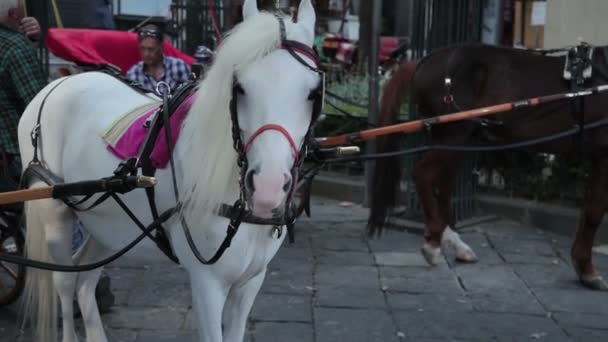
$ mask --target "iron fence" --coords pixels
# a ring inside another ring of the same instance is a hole
[[[483,8],[484,0],[414,0],[413,7],[413,26],[411,43],[412,57],[416,59],[420,58],[439,48],[462,42],[477,42],[481,40]],[[477,191],[477,175],[475,171],[477,160],[477,154],[468,154],[461,167],[460,173],[452,201],[455,216],[457,221],[473,217],[476,213],[475,195]],[[414,219],[419,219],[424,216],[411,177],[406,177],[402,185],[402,201],[407,209],[408,217]],[[404,148],[423,145],[427,143],[425,133],[409,134],[406,139]],[[410,175],[416,161],[420,159],[420,154],[404,157],[405,174]],[[410,102],[408,119],[412,120],[420,117],[415,104]]]
[[[171,8],[172,21],[171,25],[174,35],[172,43],[179,49],[190,54],[194,54],[199,45],[205,45],[213,49],[218,45],[212,14],[214,12],[217,19],[220,32],[226,31],[231,25],[231,20],[232,8],[228,2],[223,0],[213,0],[210,7],[208,1],[198,0],[173,0]]]
[[[418,58],[423,56],[435,49],[457,43],[481,40],[483,8],[484,0],[414,0],[413,11],[414,12],[412,41],[413,57]]]

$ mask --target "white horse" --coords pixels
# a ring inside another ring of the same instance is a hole
[[[266,218],[285,206],[291,182],[291,170],[312,119],[313,103],[310,94],[319,87],[321,76],[302,64],[315,65],[310,55],[296,50],[297,56],[284,48],[278,17],[272,14],[259,12],[255,0],[247,0],[244,5],[244,21],[231,32],[220,47],[214,64],[201,84],[174,150],[175,163],[181,202],[188,203],[181,214],[189,224],[195,244],[207,259],[214,254],[226,235],[227,219],[216,215],[215,211],[221,203],[232,204],[240,195],[237,155],[233,148],[230,104],[235,80],[240,85],[236,105],[243,142],[256,135],[247,150],[248,168],[245,194],[249,210],[256,216]],[[120,160],[108,151],[100,135],[119,115],[150,101],[149,97],[142,95],[111,76],[96,71],[72,76],[52,90],[59,80],[52,83],[39,93],[25,111],[19,125],[19,141],[24,165],[35,155],[29,135],[36,124],[43,99],[48,95],[41,114],[40,158],[48,169],[67,182],[110,176]],[[251,307],[264,279],[267,267],[286,235],[274,236],[272,227],[243,223],[231,246],[215,265],[203,265],[195,258],[186,240],[177,214],[165,223],[173,250],[190,276],[193,301],[201,341],[242,341]],[[104,258],[123,247],[141,233],[112,199],[91,211],[75,213],[59,200],[50,199],[27,202],[27,257],[64,265],[87,264]],[[94,295],[101,269],[79,273],[48,272],[29,269],[25,295],[26,314],[37,326],[36,332],[39,341],[57,341],[57,297],[61,306],[63,342],[78,341],[74,326],[72,301],[76,293],[85,326],[87,341],[107,341]],[[297,23],[284,17],[286,38],[311,48],[314,36],[315,13],[310,0],[302,0]],[[170,168],[157,170],[157,204],[160,212],[175,206]],[[144,224],[153,221],[144,192],[140,188],[121,197]],[[76,258],[71,256],[72,225],[76,216],[91,237]],[[145,239],[128,254],[143,258],[166,258],[150,240]],[[283,129],[256,131],[267,124]]]

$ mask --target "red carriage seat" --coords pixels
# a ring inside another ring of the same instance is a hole
[[[86,29],[66,29],[52,28],[48,30],[46,44],[50,52],[60,58],[79,64],[91,64],[95,65],[112,64],[118,66],[125,75],[129,68],[141,60],[138,45],[136,33],[121,31]],[[185,61],[188,65],[192,65],[195,59],[172,46],[169,42],[165,41],[164,46],[164,51],[165,55],[179,58]]]
[[[399,39],[397,37],[383,36],[385,37],[380,37],[380,45],[379,58],[380,62],[383,62],[387,60],[392,52],[399,47],[400,43],[399,44]]]

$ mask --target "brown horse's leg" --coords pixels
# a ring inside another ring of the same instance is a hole
[[[422,248],[423,255],[429,264],[433,265],[439,262],[441,255],[441,247],[442,239],[446,226],[452,221],[451,212],[451,193],[455,184],[456,174],[451,172],[450,166],[458,160],[451,153],[444,151],[430,151],[415,166],[413,176],[418,194],[425,217],[425,229],[424,233],[425,243]]]
[[[437,152],[431,151],[424,155],[422,159],[416,163],[414,168],[413,177],[418,195],[425,217],[425,227],[424,238],[430,244],[436,247],[440,245],[441,236],[443,232],[443,225],[436,200],[435,195],[440,172],[441,164],[437,163],[439,156]]]
[[[580,280],[584,285],[593,289],[608,291],[608,286],[596,270],[592,262],[592,250],[595,234],[601,222],[608,205],[608,197],[606,193],[608,190],[608,158],[603,158],[593,164],[590,180],[588,184],[583,208],[573,244],[571,250],[571,256],[574,267]]]
[[[441,242],[442,248],[451,248],[455,249],[456,259],[461,262],[472,263],[476,262],[478,258],[471,248],[460,238],[459,234],[452,229],[455,225],[455,217],[452,204],[452,195],[457,184],[459,164],[463,158],[460,154],[451,153],[445,161],[445,165],[442,169],[438,184],[437,195],[437,201],[440,215],[444,224],[444,229],[442,235]]]

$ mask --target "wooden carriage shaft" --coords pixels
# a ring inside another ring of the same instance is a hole
[[[608,85],[602,85],[596,87],[577,92],[555,94],[506,103],[464,111],[418,120],[360,131],[358,132],[331,137],[319,138],[316,141],[322,146],[332,146],[348,144],[360,141],[370,140],[385,135],[399,133],[410,133],[420,131],[424,127],[438,124],[454,122],[511,111],[518,108],[529,107],[534,107],[541,104],[561,100],[587,96],[600,93],[608,90]]]
[[[156,185],[156,180],[154,177],[140,176],[131,176],[124,179],[107,179],[77,182],[73,183],[58,184],[51,186],[13,191],[5,192],[0,193],[0,205],[24,202],[27,201],[51,198],[63,198],[71,196],[82,196],[109,191],[121,191],[125,186],[129,189],[152,187]]]
[[[39,199],[52,198],[53,187],[48,187],[38,188],[22,190],[6,192],[0,193],[0,205],[10,204],[15,203],[22,202]]]

